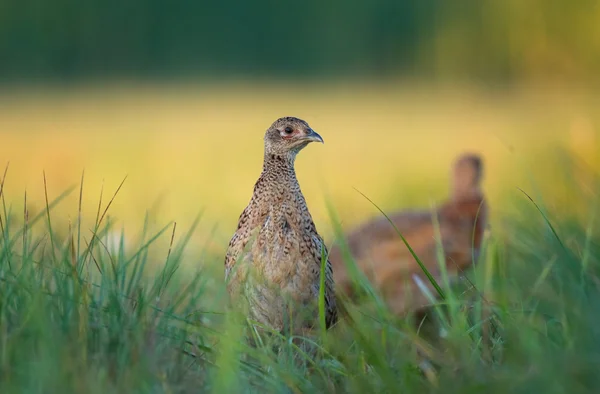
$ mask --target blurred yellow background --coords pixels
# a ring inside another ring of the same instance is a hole
[[[529,191],[531,179],[552,184],[554,167],[537,159],[548,156],[556,146],[566,146],[592,167],[598,169],[597,144],[600,98],[584,91],[534,87],[506,92],[460,87],[435,87],[399,82],[391,84],[351,82],[311,84],[258,83],[209,85],[195,84],[117,84],[71,88],[19,89],[0,95],[1,160],[10,164],[5,186],[6,195],[17,218],[22,210],[23,192],[27,190],[29,211],[38,212],[45,207],[42,170],[46,172],[50,200],[78,181],[85,168],[83,207],[86,226],[92,228],[103,183],[105,206],[124,176],[128,178],[108,213],[117,220],[116,231],[125,226],[127,238],[140,232],[146,210],[153,210],[152,221],[159,227],[174,219],[181,232],[190,225],[196,214],[203,210],[202,221],[190,247],[201,249],[207,244],[212,252],[222,254],[261,171],[264,130],[278,117],[291,115],[306,119],[325,139],[325,145],[312,144],[299,155],[296,166],[300,183],[318,227],[331,243],[331,222],[325,201],[330,198],[346,229],[378,211],[354,189],[362,191],[386,211],[407,207],[426,207],[446,197],[450,164],[455,156],[465,151],[478,152],[485,158],[484,188],[491,202],[494,216],[502,213],[502,195],[517,194],[517,186]],[[78,190],[52,212],[53,221],[64,224],[77,216]]]
[[[450,164],[456,155],[468,150],[483,154],[486,169],[485,188],[492,205],[492,220],[513,208],[505,197],[538,183],[555,206],[573,206],[572,194],[559,178],[559,151],[575,152],[588,171],[598,171],[600,35],[600,8],[597,0],[531,0],[449,1],[437,0],[341,0],[282,3],[262,0],[232,3],[176,0],[169,2],[35,2],[25,7],[20,0],[5,0],[0,16],[0,160],[10,163],[5,192],[16,221],[21,215],[25,189],[31,213],[44,208],[42,171],[46,170],[50,199],[78,182],[85,168],[84,203],[86,226],[92,226],[104,180],[104,206],[125,175],[128,179],[110,210],[117,233],[123,225],[128,237],[135,237],[149,208],[155,227],[174,219],[183,231],[202,210],[202,222],[191,245],[222,254],[261,170],[263,132],[281,115],[305,118],[325,139],[324,146],[311,146],[298,157],[297,174],[320,232],[331,242],[331,222],[325,201],[331,201],[346,229],[377,212],[355,189],[362,191],[387,211],[405,207],[425,207],[446,197]],[[77,189],[52,214],[63,225],[77,216]]]

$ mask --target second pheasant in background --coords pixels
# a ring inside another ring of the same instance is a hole
[[[455,161],[453,169],[450,199],[434,212],[427,210],[408,210],[389,215],[391,220],[429,271],[438,282],[442,278],[438,261],[436,241],[437,234],[432,216],[437,216],[447,272],[450,277],[458,275],[461,271],[471,266],[478,256],[483,234],[487,221],[487,207],[481,187],[483,168],[482,160],[478,155],[464,154]],[[420,311],[430,303],[415,283],[415,276],[420,278],[423,284],[432,289],[430,282],[394,228],[385,217],[381,216],[365,223],[352,231],[345,237],[348,249],[358,268],[382,294],[392,312],[401,315],[411,311]],[[340,246],[336,244],[330,254],[337,290],[351,297],[355,297],[353,282],[347,271]]]

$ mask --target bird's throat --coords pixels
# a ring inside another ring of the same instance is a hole
[[[294,172],[294,166],[296,155],[294,152],[287,152],[282,154],[269,153],[265,153],[263,167],[263,171],[272,171],[283,172],[287,173],[290,172]]]
[[[257,183],[259,188],[263,190],[273,190],[268,194],[279,200],[281,195],[286,194],[291,191],[300,191],[294,167],[294,160],[295,156],[288,155],[266,154],[264,160],[263,170],[258,182]]]

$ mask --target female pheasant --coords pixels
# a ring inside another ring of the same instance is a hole
[[[240,300],[240,294],[247,300],[248,315],[250,319],[279,331],[290,329],[294,332],[312,328],[318,320],[318,304],[322,255],[327,256],[325,244],[317,232],[295,174],[294,164],[297,154],[311,142],[323,142],[322,138],[303,120],[293,117],[283,117],[275,121],[268,129],[264,137],[264,161],[262,173],[255,185],[251,200],[240,216],[237,229],[230,242],[225,259],[225,277],[229,294],[233,300]],[[327,259],[325,273],[325,304],[326,328],[331,327],[337,320],[337,314],[332,267]]]
[[[436,244],[436,227],[432,218],[432,213],[437,216],[442,247],[445,255],[446,270],[451,277],[457,277],[462,270],[471,266],[478,257],[484,230],[487,225],[487,214],[488,208],[481,187],[483,168],[482,159],[476,154],[463,154],[454,162],[450,198],[434,212],[427,210],[406,210],[390,215],[390,219],[434,277],[439,281],[441,277]],[[428,304],[428,300],[417,287],[415,281],[419,280],[433,292],[433,288],[393,227],[385,217],[378,217],[363,224],[355,229],[346,236],[348,248],[358,267],[382,294],[393,312],[402,315],[409,311],[418,311]],[[330,256],[335,274],[335,280],[340,291],[351,297],[355,296],[353,282],[346,269],[340,246],[333,246]]]

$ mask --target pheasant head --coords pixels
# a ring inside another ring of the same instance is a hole
[[[481,156],[474,154],[462,154],[455,162],[453,169],[452,184],[453,182],[453,195],[455,199],[460,199],[479,196],[481,192],[480,188],[483,175],[483,166]]]
[[[322,137],[311,128],[306,121],[300,119],[295,117],[283,117],[276,120],[269,128],[266,132],[264,139],[265,145],[265,157],[276,156],[293,161],[298,152],[312,142],[319,142],[323,143]]]

